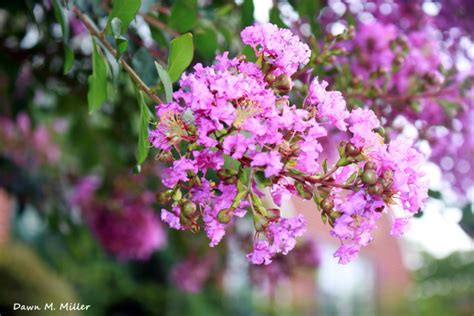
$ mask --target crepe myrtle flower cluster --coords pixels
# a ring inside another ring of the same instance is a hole
[[[384,144],[383,131],[376,116],[372,111],[359,108],[349,112],[341,92],[327,90],[328,84],[315,78],[309,85],[308,93],[301,105],[292,104],[289,97],[293,85],[291,77],[298,69],[309,61],[311,52],[308,47],[288,31],[268,24],[247,27],[242,32],[242,41],[254,47],[257,58],[256,62],[248,62],[245,57],[229,58],[227,51],[217,57],[214,65],[206,67],[198,63],[191,73],[183,75],[180,81],[181,88],[173,94],[173,101],[156,107],[159,120],[155,129],[149,135],[153,146],[159,149],[158,159],[170,165],[163,173],[163,184],[170,189],[157,194],[158,202],[169,207],[162,209],[161,217],[171,228],[197,232],[203,227],[213,247],[221,241],[228,227],[249,212],[256,230],[253,249],[246,257],[254,264],[269,264],[277,253],[285,255],[295,247],[297,238],[304,234],[307,225],[303,215],[287,218],[283,218],[279,209],[267,207],[261,198],[268,191],[276,205],[280,206],[283,197],[297,195],[305,199],[314,199],[324,221],[333,227],[331,234],[341,240],[341,247],[334,253],[342,264],[355,259],[360,248],[368,244],[377,219],[389,211],[389,204],[399,204],[406,212],[406,216],[395,220],[391,234],[400,235],[408,228],[408,218],[419,210],[428,192],[419,169],[424,157],[401,137]],[[321,142],[330,133],[340,133],[345,140],[338,145],[339,158],[332,163],[322,159],[324,149]]]

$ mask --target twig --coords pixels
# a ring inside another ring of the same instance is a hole
[[[141,12],[137,13],[144,18],[148,23],[160,29],[162,29],[169,33],[171,35],[175,37],[179,36],[181,34],[180,33],[169,27],[167,25],[156,18],[148,14]]]
[[[72,10],[75,15],[81,20],[85,27],[89,30],[90,34],[94,36],[99,39],[106,49],[116,58],[117,58],[119,63],[128,74],[134,82],[138,85],[139,89],[146,93],[148,97],[158,104],[162,104],[163,102],[152,90],[150,87],[148,87],[133,69],[125,60],[121,58],[119,53],[115,50],[105,37],[103,33],[98,30],[97,29],[86,15],[79,10],[75,5]]]

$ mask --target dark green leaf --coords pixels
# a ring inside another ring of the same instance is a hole
[[[286,26],[286,25],[283,21],[280,16],[280,10],[276,7],[274,6],[270,11],[270,22],[282,28],[285,28]]]
[[[92,56],[93,70],[92,74],[88,77],[88,98],[89,112],[91,113],[95,111],[101,107],[107,98],[107,65],[106,61],[101,53],[98,48],[96,43],[93,38],[93,49]]]
[[[197,0],[176,0],[171,8],[171,14],[169,23],[172,28],[182,33],[189,31],[193,29],[196,23],[197,19]]]
[[[64,55],[65,53],[64,60],[64,65],[63,70],[64,74],[68,73],[72,66],[74,61],[74,54],[73,50],[68,47],[69,46],[64,46]]]
[[[168,73],[160,64],[155,61],[155,66],[157,70],[160,79],[163,85],[163,86],[165,93],[165,98],[166,102],[170,102],[172,99],[172,92],[173,94],[172,88],[172,84]]]
[[[268,186],[272,184],[272,181],[266,177],[265,176],[264,172],[260,170],[259,170],[255,172],[254,178],[256,182],[259,186],[264,187]]]
[[[146,105],[144,98],[143,91],[137,91],[137,97],[140,108],[140,117],[139,136],[136,154],[137,162],[138,164],[142,164],[145,160],[148,155],[149,150],[148,127],[149,122],[150,118],[149,114],[149,110]]]
[[[180,36],[171,41],[171,44],[168,62],[168,73],[172,83],[178,80],[184,70],[188,67],[191,62],[193,58],[194,51],[193,42],[193,37],[191,33],[187,33]]]
[[[209,60],[213,59],[216,51],[218,48],[217,33],[212,30],[208,30],[196,33],[195,32],[196,44],[196,49],[198,54],[205,58]]]
[[[118,18],[121,22],[121,34],[126,33],[130,24],[133,20],[138,12],[140,8],[141,2],[140,0],[113,0],[113,7],[108,19],[107,23],[106,32],[109,33],[112,31],[111,23],[114,18]]]
[[[157,83],[158,76],[156,71],[153,67],[155,61],[154,59],[146,48],[142,47],[137,51],[133,57],[132,62],[133,67],[137,73],[140,77],[147,85],[152,86],[156,85]]]
[[[246,60],[250,61],[251,62],[255,62],[257,59],[255,52],[255,50],[249,45],[245,45],[242,52],[246,56]]]
[[[244,27],[252,25],[254,21],[254,5],[253,0],[245,0],[242,4],[241,11],[242,9],[241,23],[242,27]]]
[[[433,198],[436,199],[441,199],[442,195],[441,192],[432,190],[430,190],[432,189],[428,190],[428,195]]]

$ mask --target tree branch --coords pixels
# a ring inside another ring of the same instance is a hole
[[[151,88],[147,86],[139,76],[133,69],[120,55],[112,46],[106,39],[104,34],[97,29],[86,15],[82,13],[80,9],[74,6],[72,10],[75,15],[79,18],[87,29],[88,29],[89,33],[99,39],[106,49],[116,58],[117,58],[119,63],[137,85],[139,89],[146,93],[151,100],[158,104],[162,104],[163,102],[152,90]]]

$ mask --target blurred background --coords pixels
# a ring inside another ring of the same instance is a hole
[[[46,311],[31,312],[13,311],[13,303],[32,304],[75,302],[92,306],[88,311],[70,311],[67,315],[428,315],[474,315],[474,160],[474,121],[472,77],[474,14],[474,2],[469,0],[443,1],[362,1],[190,0],[163,1],[144,0],[128,34],[128,59],[139,75],[152,87],[159,83],[153,60],[166,60],[170,40],[178,34],[190,31],[194,34],[195,53],[193,63],[211,64],[216,52],[230,51],[234,56],[242,47],[238,34],[242,27],[258,22],[271,22],[291,29],[314,46],[328,34],[338,35],[349,27],[375,22],[395,25],[399,34],[423,33],[435,43],[443,67],[455,72],[454,86],[463,91],[457,101],[446,97],[432,106],[444,110],[442,119],[431,121],[435,114],[424,117],[418,112],[386,115],[390,127],[416,139],[420,149],[430,157],[425,169],[430,182],[430,198],[425,209],[413,220],[411,229],[401,240],[389,235],[390,221],[381,222],[371,245],[362,251],[357,262],[340,266],[332,255],[337,245],[311,203],[294,198],[285,202],[285,213],[303,212],[309,221],[307,235],[292,253],[265,267],[250,267],[245,258],[245,245],[252,235],[245,225],[217,247],[209,249],[205,235],[169,230],[159,219],[160,202],[154,197],[160,188],[160,166],[151,153],[146,163],[137,167],[135,153],[140,117],[132,85],[110,55],[108,91],[109,99],[100,111],[90,115],[87,108],[87,78],[91,71],[91,42],[89,33],[70,11],[60,11],[59,1],[47,0],[3,1],[0,8],[0,315],[52,314]],[[112,2],[97,0],[72,1],[85,12],[101,27],[105,25]],[[330,80],[339,74],[328,65],[319,75]],[[58,19],[68,22],[68,42],[64,45],[64,29]],[[332,61],[337,67],[349,61]],[[405,118],[400,128],[400,116]]]

